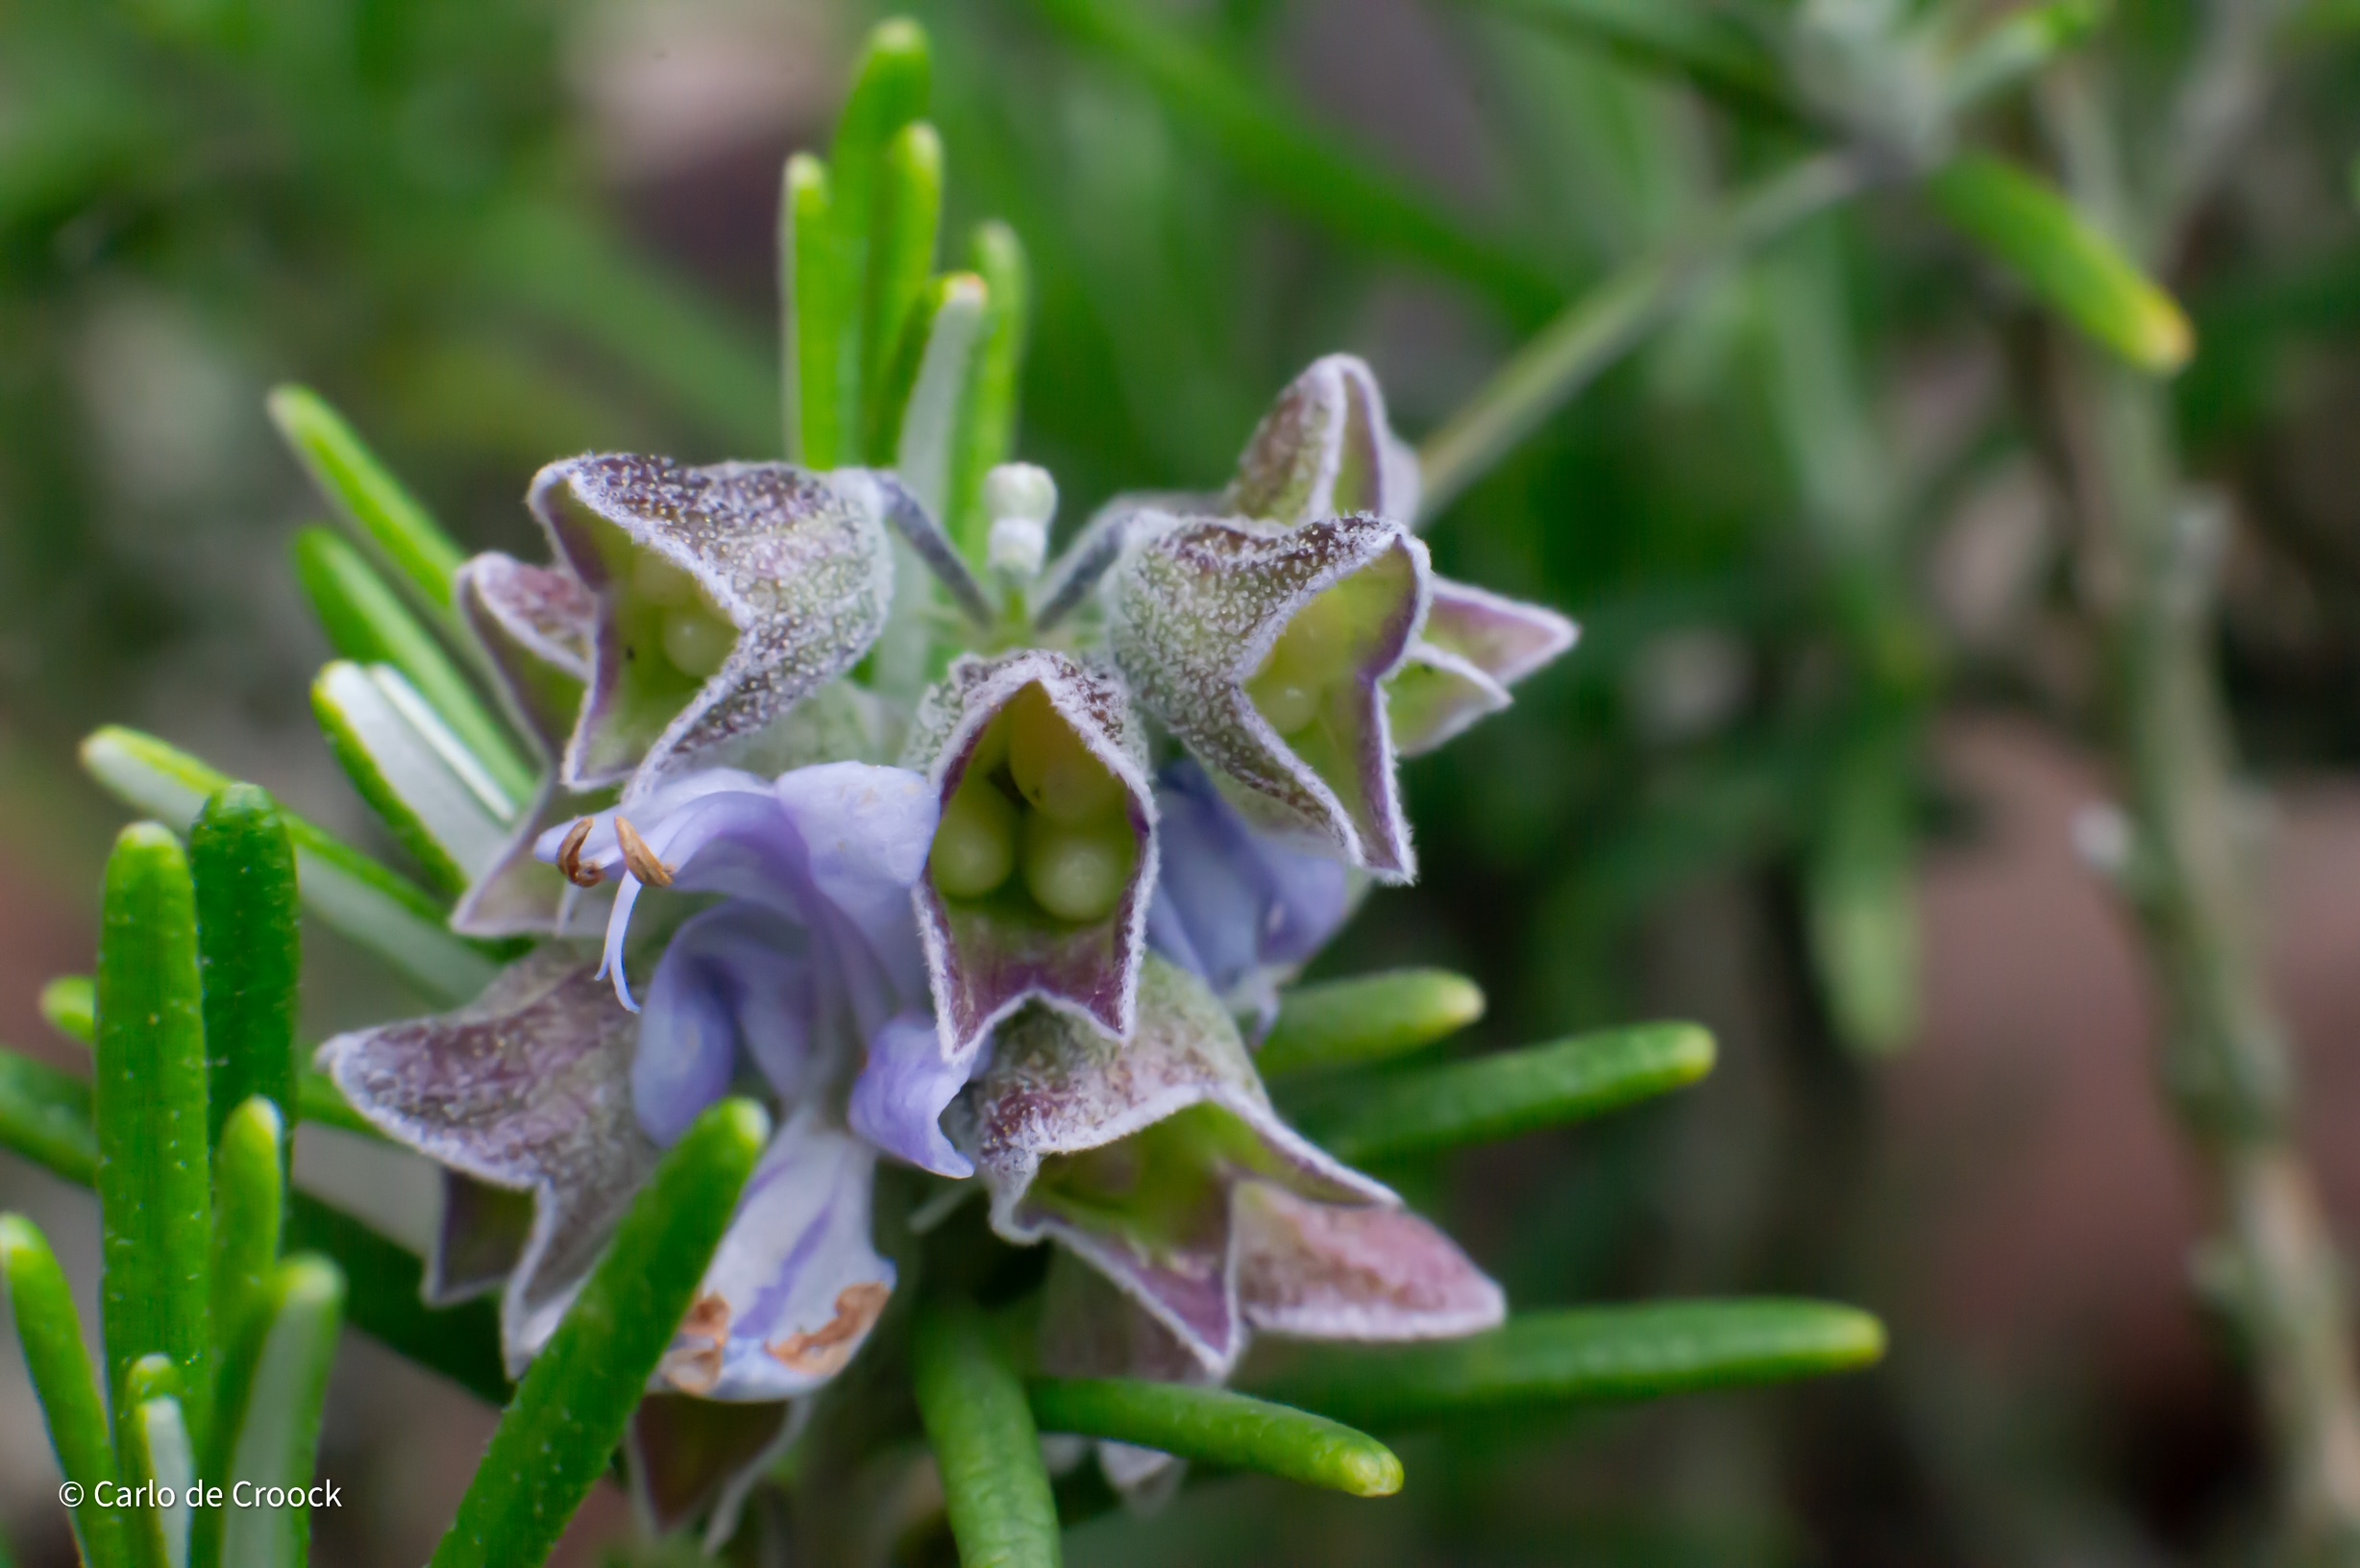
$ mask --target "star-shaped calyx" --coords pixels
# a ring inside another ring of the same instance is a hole
[[[1410,881],[1415,866],[1399,795],[1383,686],[1400,668],[1426,617],[1430,575],[1425,547],[1394,522],[1365,514],[1320,519],[1291,527],[1242,519],[1188,518],[1151,513],[1139,516],[1104,586],[1108,645],[1139,703],[1178,736],[1262,825],[1304,839],[1387,881]]]
[[[971,1058],[993,1026],[1031,998],[1063,1008],[1119,1040],[1131,1032],[1149,898],[1156,880],[1155,804],[1143,738],[1119,680],[1054,650],[1029,649],[995,659],[962,657],[921,703],[906,762],[925,770],[943,808],[925,876],[915,892],[946,1056],[954,1062]]]
[[[624,781],[629,799],[691,766],[755,766],[766,731],[802,698],[851,668],[876,640],[893,600],[893,558],[887,527],[898,492],[862,470],[822,475],[776,462],[687,468],[661,457],[605,454],[554,463],[536,476],[528,499],[562,558],[594,597],[597,618],[591,688],[561,761],[562,779],[577,790]]]
[[[971,1090],[977,1164],[991,1191],[993,1228],[1015,1242],[1055,1239],[1095,1268],[1175,1337],[1211,1377],[1226,1376],[1253,1329],[1295,1336],[1380,1340],[1459,1335],[1495,1325],[1505,1312],[1500,1291],[1444,1236],[1405,1209],[1391,1190],[1325,1155],[1276,1117],[1226,1009],[1192,976],[1150,955],[1143,968],[1138,1023],[1130,1042],[1120,1044],[1059,1013],[1032,1009],[1000,1031],[992,1066]]]

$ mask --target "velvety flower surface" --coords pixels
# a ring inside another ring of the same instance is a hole
[[[942,803],[942,822],[917,899],[947,1060],[971,1061],[994,1026],[1030,999],[1066,1009],[1119,1040],[1132,1031],[1150,894],[1157,884],[1156,800],[1150,785],[1144,736],[1119,679],[1051,649],[1031,649],[994,659],[962,657],[919,706],[907,760],[925,769]]]
[[[994,1229],[1019,1243],[1052,1238],[1094,1266],[1167,1330],[1212,1377],[1226,1376],[1254,1328],[1286,1335],[1371,1340],[1458,1335],[1494,1325],[1505,1315],[1499,1288],[1387,1188],[1333,1160],[1278,1119],[1224,1007],[1193,977],[1152,956],[1143,969],[1138,1030],[1123,1045],[1047,1009],[1025,1013],[1006,1027],[972,1097],[977,1164],[991,1190]]]
[[[1516,601],[1473,586],[1436,577],[1423,632],[1389,687],[1388,698],[1395,743],[1402,756],[1414,756],[1436,749],[1479,720],[1511,705],[1509,688],[1572,648],[1578,633],[1573,622],[1546,607]]]
[[[1333,355],[1315,361],[1281,393],[1249,440],[1231,481],[1217,500],[1220,514],[1293,524],[1318,518],[1365,513],[1409,524],[1416,517],[1420,487],[1416,456],[1390,429],[1381,389],[1368,366],[1354,355]]]
[[[891,499],[873,477],[858,470],[824,476],[778,462],[687,468],[661,457],[606,454],[553,463],[535,478],[528,498],[560,555],[597,601],[595,658],[589,694],[561,762],[565,780],[577,788],[625,781],[627,797],[638,797],[688,767],[750,762],[770,725],[801,698],[850,668],[877,638],[893,600],[893,560],[886,516]]]
[[[1324,519],[1291,527],[1257,522],[1148,514],[1137,519],[1104,590],[1108,645],[1139,702],[1175,734],[1266,828],[1291,834],[1388,881],[1409,881],[1414,870],[1382,688],[1398,670],[1425,617],[1430,576],[1424,546],[1392,522],[1367,515]]]

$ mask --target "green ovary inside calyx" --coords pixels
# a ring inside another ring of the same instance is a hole
[[[642,551],[634,562],[631,582],[633,596],[655,623],[656,639],[665,659],[681,674],[701,681],[719,671],[736,642],[737,628],[714,607],[689,573],[653,552]]]
[[[1289,621],[1261,665],[1246,682],[1247,694],[1266,722],[1282,736],[1291,737],[1310,729],[1327,713],[1332,696],[1351,683],[1372,628],[1382,622],[1387,585],[1379,580],[1380,574],[1364,569],[1321,593]]]
[[[1040,685],[1024,687],[978,741],[958,787],[946,804],[928,862],[935,889],[947,899],[977,900],[1013,885],[1040,909],[1060,920],[1081,923],[1102,919],[1116,907],[1135,867],[1138,850],[1124,787],[1056,711]]]

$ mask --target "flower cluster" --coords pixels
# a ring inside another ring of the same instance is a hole
[[[335,1038],[319,1061],[358,1113],[445,1168],[447,1200],[429,1291],[444,1301],[501,1287],[504,1354],[520,1370],[545,1342],[661,1150],[725,1093],[756,1092],[777,1108],[776,1131],[652,1390],[752,1406],[809,1395],[857,1357],[897,1285],[873,1214],[881,1159],[980,1189],[1000,1238],[1061,1248],[1039,1348],[1045,1367],[1212,1382],[1226,1377],[1253,1334],[1376,1341],[1463,1335],[1501,1320],[1499,1288],[1388,1188],[1330,1158],[1277,1116],[1252,1062],[1284,981],[1334,935],[1369,885],[1415,875],[1396,766],[1508,703],[1508,687],[1571,645],[1562,617],[1437,576],[1414,532],[1416,474],[1364,365],[1340,355],[1315,363],[1280,397],[1219,494],[1118,499],[1041,569],[1054,489],[1037,470],[997,469],[987,582],[891,473],[589,455],[544,469],[528,498],[553,547],[549,566],[480,555],[460,573],[457,602],[551,767],[534,810],[453,917],[465,934],[542,939],[466,1009]],[[905,699],[880,648],[914,624],[936,661]],[[1137,1480],[1155,1458],[1114,1450],[1109,1471]]]

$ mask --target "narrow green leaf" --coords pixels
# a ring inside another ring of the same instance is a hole
[[[1399,1074],[1323,1097],[1300,1109],[1297,1118],[1307,1135],[1348,1163],[1397,1158],[1487,1142],[1597,1115],[1694,1082],[1711,1069],[1714,1044],[1708,1032],[1692,1024],[1657,1024],[1619,1029]]]
[[[2096,34],[2110,11],[2108,0],[2053,0],[2014,10],[1980,33],[1951,64],[1944,92],[1954,112],[1968,109],[2034,75],[2059,56],[2070,51]]]
[[[901,422],[892,374],[913,322],[926,296],[938,242],[943,192],[943,151],[939,135],[931,125],[920,120],[902,127],[886,146],[874,200],[863,324],[864,444],[869,462],[881,467],[892,461]]]
[[[837,299],[836,402],[841,459],[856,460],[864,444],[872,365],[891,355],[898,338],[871,349],[869,335],[876,325],[871,308],[878,277],[872,263],[887,176],[888,150],[905,127],[924,116],[931,88],[931,54],[923,29],[904,18],[891,18],[873,29],[855,69],[853,84],[839,120],[828,161],[829,204],[835,235],[833,272],[846,291]]]
[[[394,668],[338,661],[326,666],[312,686],[313,711],[331,749],[357,792],[436,886],[455,896],[497,859],[504,846],[513,804]]]
[[[91,976],[60,976],[48,983],[40,993],[38,1004],[44,1018],[61,1033],[86,1045],[93,1043],[95,1039],[95,986]]]
[[[597,1269],[518,1388],[434,1557],[433,1568],[535,1568],[547,1558],[577,1508],[607,1467],[650,1378],[684,1317],[769,1135],[768,1117],[751,1101],[732,1098],[710,1109],[667,1155],[634,1203]]]
[[[911,494],[935,516],[943,515],[954,441],[989,311],[986,284],[973,274],[960,273],[934,279],[908,318],[908,341],[883,382],[888,410],[883,432],[891,437],[889,455],[875,460],[893,465]]]
[[[299,531],[293,545],[298,576],[334,649],[347,658],[362,664],[386,664],[398,669],[497,785],[512,815],[517,803],[529,798],[537,786],[537,771],[526,758],[509,732],[443,647],[354,547],[332,531],[314,527]]]
[[[993,519],[985,515],[984,481],[990,470],[1014,456],[1022,362],[1030,310],[1030,276],[1024,250],[1014,229],[994,219],[977,226],[971,244],[970,267],[985,283],[986,316],[952,443],[950,484],[946,506],[946,525],[971,565],[981,571],[988,563],[988,533]]]
[[[796,154],[787,160],[782,178],[778,253],[781,303],[782,406],[788,458],[821,471],[840,466],[843,456],[839,355],[851,301],[839,269],[829,177],[824,163],[810,154]]]
[[[183,1410],[180,1374],[168,1358],[154,1355],[141,1358],[131,1369],[126,1383],[124,1416],[118,1424],[122,1434],[121,1465],[127,1486],[169,1488],[175,1500],[169,1507],[151,1503],[122,1507],[136,1557],[149,1568],[187,1568],[190,1511],[185,1490],[196,1476],[194,1455]]]
[[[293,842],[274,799],[258,786],[235,783],[213,795],[189,830],[188,853],[194,877],[209,1072],[208,1104],[210,1139],[216,1146],[230,1115],[254,1094],[268,1096],[285,1121],[294,1115],[295,1032],[301,958],[298,878]]]
[[[1562,299],[1557,281],[1504,247],[1474,234],[1422,195],[1412,193],[1287,110],[1285,93],[1259,86],[1146,8],[1115,0],[1037,0],[1039,7],[1062,32],[1119,63],[1145,83],[1177,119],[1208,137],[1241,176],[1286,206],[1350,241],[1463,278],[1520,314],[1546,310]]]
[[[144,1353],[162,1353],[182,1370],[191,1430],[206,1433],[211,1374],[209,1262],[210,1202],[207,1118],[207,1070],[193,887],[187,858],[170,831],[153,822],[124,828],[108,862],[99,957],[93,1112],[101,1154],[97,1171],[104,1265],[101,1304],[111,1387],[120,1390],[131,1364]]]
[[[1889,1053],[1906,1045],[1918,1030],[1920,962],[1909,773],[1906,755],[1873,741],[1852,747],[1836,760],[1822,821],[1804,860],[1804,894],[1810,951],[1835,1032],[1847,1048],[1872,1055]]]
[[[226,1488],[307,1488],[315,1472],[321,1421],[344,1300],[345,1283],[334,1265],[318,1257],[298,1255],[274,1268],[223,1372],[220,1431],[209,1449],[208,1479]],[[298,1568],[307,1560],[310,1511],[304,1507],[204,1508],[196,1516],[190,1554],[191,1568]]]
[[[1362,1426],[1387,1429],[1546,1404],[1631,1401],[1726,1386],[1757,1384],[1856,1369],[1875,1363],[1884,1354],[1885,1333],[1876,1318],[1853,1308],[1802,1300],[1763,1299],[1655,1303],[1518,1314],[1500,1330],[1459,1340],[1389,1350],[1324,1348],[1307,1354],[1261,1391],[1271,1397]]]
[[[411,882],[302,819],[287,814],[284,821],[297,851],[300,892],[306,907],[325,924],[377,955],[437,999],[458,1003],[479,994],[497,971],[496,948],[460,939],[446,928],[446,906]],[[206,799],[233,781],[194,758],[149,735],[111,725],[91,733],[80,751],[85,770],[119,798],[184,832],[193,823]]]
[[[1931,204],[1963,235],[2015,276],[2033,294],[2089,336],[2139,369],[2165,376],[2181,369],[2194,352],[2193,329],[2176,302],[2140,270],[2109,238],[2086,222],[2057,188],[2002,159],[1968,153],[1932,174],[1923,185]]]
[[[408,1359],[495,1405],[504,1402],[510,1389],[501,1359],[496,1305],[485,1299],[438,1310],[426,1307],[420,1294],[425,1266],[419,1257],[353,1217],[301,1192],[288,1193],[283,1223],[289,1249],[324,1253],[336,1262],[351,1284],[349,1313],[354,1326]],[[99,1146],[89,1116],[90,1091],[86,1082],[0,1048],[0,1144],[84,1187],[94,1185]]]
[[[12,1213],[0,1216],[0,1276],[4,1276],[26,1362],[61,1472],[83,1489],[83,1500],[72,1511],[75,1533],[87,1568],[131,1568],[130,1541],[123,1513],[99,1507],[93,1499],[100,1485],[119,1479],[105,1408],[67,1280],[46,1239],[30,1220]]]
[[[1407,1054],[1442,1040],[1480,1019],[1487,1004],[1482,991],[1471,979],[1438,968],[1412,968],[1292,987],[1282,995],[1279,1013],[1257,1057],[1257,1067],[1266,1078],[1313,1069],[1368,1065]]]
[[[1804,118],[1775,57],[1719,8],[1645,0],[1473,0],[1476,5],[1592,46],[1635,68],[1685,80],[1737,111],[1790,124]]]
[[[1052,1568],[1062,1560],[1058,1518],[1024,1386],[995,1343],[979,1314],[970,1304],[924,1302],[919,1308],[912,1345],[912,1379],[922,1419],[941,1472],[946,1511],[963,1568]]]
[[[88,1187],[95,1184],[99,1151],[91,1117],[91,1087],[86,1080],[60,1071],[10,1049],[0,1048],[0,1144],[70,1181]]]
[[[1042,1380],[1026,1384],[1032,1411],[1040,1430],[1120,1441],[1230,1468],[1258,1470],[1305,1483],[1367,1498],[1398,1493],[1403,1482],[1402,1464],[1390,1450],[1363,1433],[1317,1415],[1223,1389],[1134,1380]]]
[[[343,418],[311,390],[293,384],[277,387],[266,402],[272,420],[326,498],[335,505],[347,523],[377,547],[406,583],[447,627],[456,630],[453,579],[465,555],[424,508],[374,455]]]
[[[487,1297],[442,1309],[427,1308],[421,1295],[425,1265],[417,1256],[354,1217],[300,1191],[288,1195],[284,1245],[289,1251],[317,1252],[333,1260],[349,1284],[348,1314],[353,1325],[401,1355],[497,1406],[504,1402],[511,1390],[502,1360],[496,1303]]]
[[[227,1119],[215,1155],[213,1230],[211,1248],[212,1318],[218,1344],[234,1345],[251,1316],[262,1309],[264,1285],[279,1259],[283,1222],[286,1147],[281,1112],[271,1099],[258,1094],[242,1102]]]

